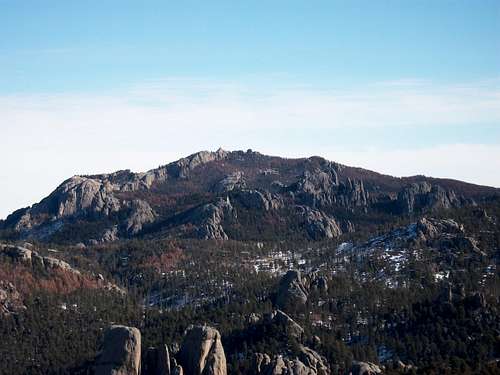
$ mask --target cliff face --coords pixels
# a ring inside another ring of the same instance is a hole
[[[262,155],[252,150],[229,152],[220,149],[214,152],[203,151],[144,173],[126,171],[90,176],[74,176],[64,182],[47,197],[31,207],[18,210],[9,216],[2,224],[3,229],[14,231],[22,238],[50,239],[55,236],[64,237],[70,226],[73,233],[76,227],[93,223],[94,231],[77,240],[89,243],[104,242],[148,233],[161,232],[168,235],[220,240],[230,239],[235,228],[244,228],[243,232],[250,232],[249,225],[268,227],[280,222],[285,226],[296,226],[300,235],[316,240],[332,238],[356,229],[356,222],[373,213],[403,215],[474,204],[474,199],[499,194],[498,189],[479,187],[455,181],[430,179],[421,177],[405,180],[345,166],[316,157],[305,159],[286,159]],[[456,193],[451,187],[460,189],[461,194]]]

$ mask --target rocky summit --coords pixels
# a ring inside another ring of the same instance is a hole
[[[382,214],[402,215],[458,207],[473,206],[481,196],[499,194],[497,189],[476,186],[456,181],[435,179],[418,176],[407,178],[396,178],[361,169],[346,166],[317,157],[298,159],[288,159],[264,155],[250,150],[229,152],[221,149],[214,152],[203,151],[144,173],[136,173],[126,170],[108,174],[72,177],[65,181],[48,196],[38,203],[12,213],[2,224],[3,230],[11,230],[20,238],[47,241],[74,241],[92,244],[139,236],[165,236],[221,240],[234,239],[257,239],[254,233],[265,227],[282,236],[293,235],[316,240],[334,238],[353,231],[371,216]],[[83,225],[93,229],[77,239],[70,234]],[[259,216],[259,222],[244,220],[250,215]]]
[[[315,157],[291,159],[265,155],[252,151],[219,151],[202,151],[146,172],[119,171],[105,174],[72,176],[39,202],[11,213],[0,225],[0,375],[247,375],[500,374],[500,189],[451,180],[419,176],[397,178]]]

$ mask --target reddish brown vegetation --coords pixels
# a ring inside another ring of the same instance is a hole
[[[184,257],[182,250],[178,248],[173,249],[158,255],[151,256],[145,259],[141,266],[145,268],[150,268],[154,269],[158,273],[168,272],[174,269],[175,267]]]
[[[67,294],[81,288],[88,289],[96,289],[100,287],[98,280],[86,275],[60,269],[53,269],[42,275],[35,275],[34,271],[30,265],[18,264],[9,265],[0,263],[0,280],[11,282],[21,294],[26,296],[37,290],[42,290],[50,292],[54,292],[60,294]]]

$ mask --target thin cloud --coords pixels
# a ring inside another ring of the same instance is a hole
[[[15,198],[0,202],[0,216],[4,216],[14,208],[31,204],[40,199],[41,185],[45,194],[71,174],[96,173],[129,167],[137,171],[149,169],[200,149],[215,149],[221,146],[228,149],[253,149],[286,156],[318,154],[351,165],[357,165],[395,175],[428,174],[462,179],[483,184],[500,186],[497,176],[500,140],[489,139],[500,133],[482,135],[489,145],[484,145],[476,138],[458,146],[447,136],[460,128],[475,127],[479,131],[500,125],[500,86],[498,81],[481,82],[458,85],[437,85],[426,81],[406,80],[346,89],[320,89],[281,85],[244,85],[231,82],[175,78],[150,82],[121,91],[103,94],[13,95],[0,97],[1,128],[0,159],[9,161],[0,170],[1,181],[16,181],[13,185],[26,187],[6,194],[9,184],[1,183],[1,196]],[[397,130],[420,128],[426,129],[425,134],[432,138],[432,144],[416,145],[410,140],[401,145],[395,140],[377,144],[375,140],[361,135]]]

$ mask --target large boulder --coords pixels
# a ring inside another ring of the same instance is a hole
[[[140,331],[136,328],[119,325],[112,325],[105,333],[101,349],[96,358],[95,363],[95,375],[139,375],[141,366],[141,336]]]
[[[302,306],[306,304],[308,297],[308,291],[303,281],[300,271],[296,270],[290,270],[282,277],[279,284],[277,293],[276,298],[276,305],[282,309],[286,309],[292,306]]]
[[[184,371],[184,375],[226,375],[227,373],[225,352],[222,345],[220,333],[214,328],[207,326],[190,326],[186,332],[182,346],[178,355],[178,359]]]

